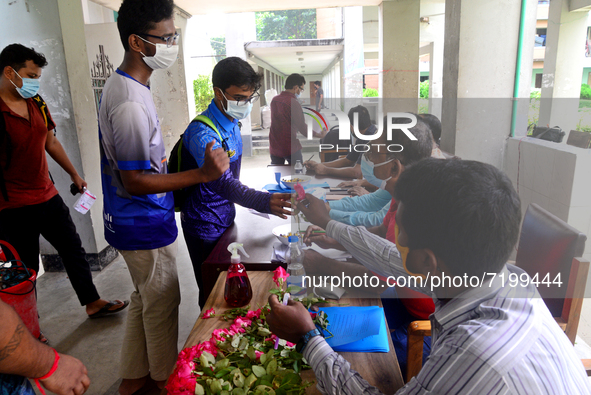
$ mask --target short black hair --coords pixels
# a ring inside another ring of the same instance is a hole
[[[44,55],[35,51],[33,48],[29,48],[17,43],[13,43],[5,47],[0,54],[0,72],[2,72],[6,66],[10,66],[16,71],[26,66],[26,61],[31,60],[36,65],[42,68],[48,64]]]
[[[382,135],[387,140],[387,144],[397,144],[403,147],[402,151],[398,152],[388,152],[388,157],[394,157],[400,161],[404,166],[408,166],[422,159],[430,157],[433,149],[433,140],[431,132],[428,125],[418,116],[416,125],[408,130],[417,140],[411,140],[401,129],[392,129],[392,137],[388,140],[386,131],[387,127],[388,116],[385,116],[383,122],[383,131]],[[393,118],[391,123],[398,124],[410,123],[412,119],[406,118]]]
[[[314,84],[320,86],[321,86],[321,81],[315,81]]]
[[[154,28],[155,24],[173,17],[174,9],[174,4],[173,0],[124,0],[118,12],[117,25],[122,43],[125,51],[129,51],[129,47],[128,40],[130,35],[137,34],[146,33]]]
[[[440,138],[441,138],[442,126],[441,122],[438,117],[432,114],[418,114],[419,117],[428,125],[430,129],[435,143],[439,144]]]
[[[288,76],[285,83],[285,89],[292,89],[296,86],[300,87],[301,85],[306,83],[305,79],[302,75],[295,73]]]
[[[348,113],[348,117],[352,126],[354,123],[354,114],[356,113],[358,114],[359,130],[362,131],[370,127],[372,123],[368,109],[362,105],[358,105],[358,106],[351,108]]]
[[[494,166],[476,161],[435,159],[429,158],[412,165],[402,173],[396,184],[394,194],[395,200],[403,204],[404,209],[399,220],[406,232],[410,249],[429,249],[447,265],[452,275],[482,276],[483,272],[498,273],[506,262],[518,239],[521,216],[520,199],[508,177]]]
[[[212,74],[212,83],[213,87],[217,87],[223,91],[227,89],[232,85],[240,87],[244,87],[245,86],[252,89],[256,92],[260,88],[261,84],[262,75],[258,74],[248,62],[238,57],[228,57],[218,62],[214,68]]]

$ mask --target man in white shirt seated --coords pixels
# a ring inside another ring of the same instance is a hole
[[[310,195],[298,206],[311,222],[326,229],[327,235],[339,241],[364,266],[383,276],[407,276],[411,273],[428,279],[416,289],[432,296],[435,302],[435,311],[430,317],[432,329],[432,351],[421,372],[396,393],[405,394],[591,394],[591,389],[581,362],[577,357],[571,343],[552,317],[534,285],[521,280],[515,285],[508,278],[527,278],[524,271],[506,262],[517,241],[521,216],[519,198],[507,176],[493,166],[473,161],[425,159],[406,169],[395,185],[395,198],[399,203],[396,219],[399,229],[396,246],[361,227],[352,227],[330,219],[323,202]],[[351,368],[348,362],[331,349],[317,330],[304,306],[291,300],[287,307],[279,303],[276,296],[270,296],[272,312],[267,317],[271,330],[280,337],[295,343],[315,372],[321,392],[328,394],[376,394],[380,391],[371,386]]]

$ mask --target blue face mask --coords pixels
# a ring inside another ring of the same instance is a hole
[[[223,92],[222,93],[226,99],[227,103],[227,107],[225,109],[226,114],[235,119],[240,120],[246,118],[251,112],[253,105],[252,101],[246,104],[240,104],[236,101],[231,101],[226,98]]]
[[[361,166],[361,170],[364,178],[370,183],[380,189],[385,189],[385,186],[388,180],[389,180],[393,177],[390,177],[384,180],[377,178],[374,174],[374,168],[388,163],[393,161],[394,159],[389,160],[376,165],[375,165],[366,158],[364,154],[362,154]]]
[[[23,85],[20,89],[14,82],[10,81],[15,87],[18,93],[25,99],[32,98],[38,93],[40,84],[39,79],[23,78],[13,69],[17,75],[23,81]]]

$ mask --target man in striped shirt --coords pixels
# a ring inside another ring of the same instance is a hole
[[[397,246],[360,228],[348,226],[330,219],[323,203],[309,196],[309,206],[298,205],[310,221],[326,229],[327,234],[341,243],[366,267],[383,276],[407,276],[411,273],[428,278],[451,278],[431,292],[431,280],[416,288],[434,297],[436,308],[430,318],[432,326],[432,352],[420,373],[396,393],[405,394],[590,394],[591,390],[583,367],[568,339],[555,322],[534,286],[520,281],[516,285],[509,281],[509,275],[521,277],[523,270],[505,263],[517,240],[521,215],[519,198],[507,177],[493,166],[473,161],[445,161],[426,159],[407,169],[398,180],[395,189],[395,198],[399,203],[396,219],[399,227]],[[287,306],[280,305],[275,296],[270,296],[272,312],[267,318],[273,333],[292,342],[300,341],[299,346],[317,376],[319,389],[326,394],[376,394],[380,391],[371,386],[341,357],[331,349],[321,336],[312,336],[315,327],[302,304],[290,302]],[[486,279],[475,286],[473,279]]]

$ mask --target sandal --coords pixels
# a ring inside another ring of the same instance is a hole
[[[94,313],[87,316],[92,319],[96,318],[100,318],[109,315],[117,313],[121,311],[126,308],[129,304],[129,303],[128,299],[122,302],[117,300],[115,301],[110,301],[106,304],[98,311]],[[113,310],[110,310],[111,306],[112,307],[120,304],[123,303],[123,306]]]

